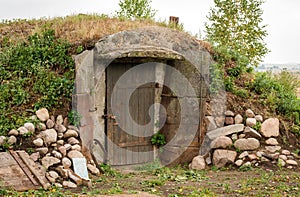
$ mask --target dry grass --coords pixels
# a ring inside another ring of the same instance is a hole
[[[96,41],[102,37],[108,35],[124,30],[128,30],[140,27],[149,26],[168,26],[163,23],[159,23],[149,20],[138,20],[132,21],[115,18],[109,18],[105,16],[99,15],[90,15],[80,14],[76,15],[64,17],[60,17],[49,19],[44,19],[5,21],[7,22],[0,23],[0,43],[2,43],[4,39],[6,39],[11,42],[15,42],[24,41],[29,35],[33,35],[34,33],[38,33],[47,28],[55,29],[56,36],[64,39],[74,44],[81,43],[85,41]]]
[[[107,35],[110,35],[121,31],[144,27],[147,26],[161,26],[165,27],[174,28],[174,25],[170,24],[169,26],[166,22],[157,22],[150,20],[126,20],[118,18],[110,18],[105,15],[92,15],[80,14],[65,17],[47,18],[28,20],[23,20],[5,21],[0,24],[0,48],[4,40],[14,43],[22,41],[26,41],[27,37],[35,33],[39,33],[46,29],[54,29],[57,37],[64,39],[76,46],[82,45],[85,48],[93,47],[96,42],[101,38]],[[210,44],[204,41],[199,41],[199,43],[210,52],[212,52]],[[181,30],[179,26],[177,28]]]

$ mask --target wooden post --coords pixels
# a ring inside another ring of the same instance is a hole
[[[169,19],[169,24],[174,24],[176,27],[179,23],[179,17],[174,16],[170,16]]]

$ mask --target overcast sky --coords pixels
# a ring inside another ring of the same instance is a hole
[[[265,58],[264,63],[300,63],[300,16],[299,12],[300,8],[300,0],[266,0],[266,2],[263,6],[264,14],[263,16],[264,20],[263,24],[268,24],[267,30],[269,34],[265,41],[266,41],[271,52]],[[0,19],[35,18],[60,16],[64,16],[72,14],[84,13],[113,14],[118,8],[118,4],[119,0],[0,0],[1,4],[0,9]],[[203,35],[204,25],[210,8],[214,5],[212,0],[152,0],[152,8],[158,10],[157,16],[157,20],[168,20],[169,15],[180,17],[180,22],[184,24],[185,30],[195,34],[201,32]]]

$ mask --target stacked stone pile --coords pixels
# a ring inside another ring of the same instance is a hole
[[[200,155],[194,158],[189,167],[193,169],[204,169],[209,165],[213,165],[220,168],[230,164],[238,167],[245,166],[260,166],[267,162],[282,167],[286,167],[291,169],[297,167],[299,162],[299,156],[296,154],[288,150],[284,150],[277,140],[280,138],[279,121],[277,118],[269,118],[264,120],[262,115],[256,115],[251,109],[247,109],[243,115],[239,114],[235,114],[231,111],[226,111],[223,120],[223,127],[218,127],[221,123],[216,123],[216,119],[210,115],[206,117],[207,132],[204,141],[200,150]]]
[[[10,137],[0,136],[0,146],[6,143],[10,145],[14,145],[18,143],[18,139],[29,134],[33,136],[32,147],[33,152],[30,156],[34,162],[37,162],[45,168],[46,172],[46,176],[49,181],[59,187],[66,187],[73,188],[84,183],[88,183],[89,181],[83,179],[72,171],[73,166],[72,161],[73,158],[84,158],[80,141],[78,128],[69,124],[67,119],[60,115],[56,117],[52,116],[50,117],[47,109],[44,108],[37,111],[33,119],[38,120],[36,126],[32,123],[26,123],[20,128],[9,131],[8,136]],[[92,174],[97,175],[100,173],[93,160],[87,160],[87,168]]]

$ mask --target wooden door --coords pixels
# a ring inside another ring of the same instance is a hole
[[[154,83],[149,83],[136,87],[138,82],[134,82],[141,73],[137,72],[132,74],[137,76],[131,77],[120,85],[116,85],[121,76],[127,71],[135,66],[138,63],[131,63],[113,62],[106,70],[107,87],[106,90],[106,112],[108,116],[106,120],[107,150],[107,160],[110,165],[126,165],[146,163],[154,160],[153,146],[150,141],[151,136],[145,137],[145,130],[143,126],[150,122],[151,118],[149,112],[150,106],[154,104],[155,96],[155,87]],[[151,66],[146,66],[143,69],[143,74],[147,73],[148,77],[155,75],[155,67]],[[129,110],[132,119],[140,126],[135,127],[128,114],[125,113],[129,106]],[[126,124],[127,127],[126,132],[120,125],[120,123]],[[154,131],[153,125],[147,128],[147,130]],[[126,97],[130,97],[129,104],[126,104]],[[112,105],[118,105],[114,107],[114,113],[112,109]],[[130,95],[133,90],[133,93]]]

